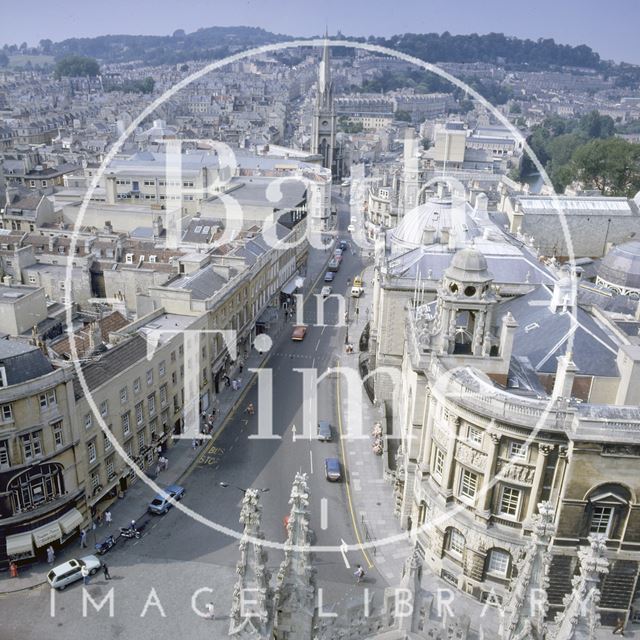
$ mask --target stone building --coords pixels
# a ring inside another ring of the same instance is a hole
[[[638,461],[640,457],[640,389],[638,337],[619,331],[623,319],[577,305],[575,276],[567,275],[552,286],[543,283],[524,294],[505,299],[496,290],[488,259],[476,248],[458,250],[444,272],[435,300],[412,305],[406,312],[399,433],[403,437],[397,481],[399,513],[403,526],[413,530],[426,564],[441,577],[476,599],[503,598],[514,573],[514,562],[530,537],[530,522],[541,500],[550,501],[556,513],[548,591],[550,613],[558,610],[578,568],[578,548],[593,534],[604,535],[610,570],[601,583],[600,611],[605,625],[627,615],[635,594],[640,562],[640,521]]]

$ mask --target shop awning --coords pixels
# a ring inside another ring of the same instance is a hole
[[[281,289],[281,293],[288,295],[292,295],[293,293],[300,285],[298,284],[299,276],[296,274],[289,279]]]
[[[43,547],[56,540],[62,539],[62,532],[57,520],[55,521],[31,531],[36,547]]]
[[[81,525],[83,521],[83,517],[79,510],[75,508],[73,508],[62,516],[58,521],[59,524],[64,534],[68,534]]]
[[[23,554],[34,554],[32,538],[31,532],[22,533],[6,536],[6,542],[7,554],[9,557]]]

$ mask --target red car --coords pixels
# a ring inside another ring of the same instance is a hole
[[[300,341],[304,340],[307,331],[307,327],[303,325],[299,325],[294,327],[291,337],[292,341]]]

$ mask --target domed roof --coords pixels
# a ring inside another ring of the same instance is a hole
[[[620,245],[614,246],[603,259],[598,269],[598,277],[609,284],[627,289],[635,289],[640,291],[640,241],[635,240]]]
[[[488,269],[488,265],[485,256],[475,248],[469,247],[456,252],[452,259],[450,264],[444,274],[448,277],[459,281],[472,282],[482,282],[493,279]]]
[[[478,234],[477,226],[471,216],[471,209],[468,203],[457,198],[443,198],[433,197],[405,214],[400,224],[390,232],[392,251],[397,252],[413,249],[422,245],[443,244],[448,244],[450,234],[453,233],[459,242]]]

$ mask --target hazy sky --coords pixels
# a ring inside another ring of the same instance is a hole
[[[552,37],[558,42],[569,44],[587,44],[607,59],[623,60],[640,64],[640,44],[637,33],[640,22],[640,0],[448,0],[246,0],[107,0],[31,0],[27,10],[18,2],[2,0],[0,12],[0,44],[26,42],[33,44],[46,37],[55,41],[71,37],[84,37],[114,33],[143,34],[169,34],[180,27],[188,32],[202,27],[239,25],[258,26],[277,33],[306,36],[322,33],[326,23],[331,34],[339,30],[348,35],[388,35],[407,32],[487,33],[492,31],[520,37]]]

